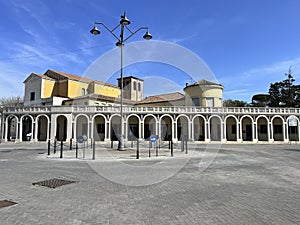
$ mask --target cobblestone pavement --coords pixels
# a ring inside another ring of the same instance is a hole
[[[200,154],[192,156],[182,169],[171,177],[159,183],[145,186],[128,186],[113,182],[99,175],[86,160],[72,159],[46,158],[46,145],[28,144],[19,144],[9,145],[1,143],[0,148],[0,200],[12,200],[19,204],[0,209],[0,225],[43,224],[152,224],[236,224],[240,225],[247,224],[285,225],[300,224],[300,146],[296,145],[222,145],[216,157],[207,169],[203,171],[199,171],[199,163],[204,146],[200,146],[195,150]],[[32,183],[52,178],[62,178],[79,182],[53,189],[31,184]],[[159,158],[140,159],[139,163],[148,162],[155,163],[165,157],[172,161],[180,160],[180,157],[171,158],[166,155]],[[104,160],[100,158],[93,163],[102,163],[109,171],[116,159]],[[124,162],[130,164],[137,161],[133,159],[124,159]],[[121,175],[125,178],[133,175],[124,171]],[[187,157],[182,154],[182,158]]]

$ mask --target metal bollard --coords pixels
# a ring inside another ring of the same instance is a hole
[[[76,141],[76,151],[75,149],[76,153],[76,158],[78,158],[78,143]]]
[[[171,141],[169,139],[169,145],[168,149],[171,149]]]
[[[149,159],[151,156],[151,142],[149,140]]]
[[[137,146],[136,159],[139,159],[139,139],[137,139]]]
[[[156,158],[158,155],[158,143],[156,141]]]
[[[113,149],[113,140],[111,140],[111,149]]]
[[[70,140],[70,148],[68,149],[72,150],[72,137]]]
[[[95,160],[95,140],[94,140],[92,145],[93,149],[93,153],[92,160]]]
[[[63,158],[63,141],[61,141],[60,155],[60,158]]]
[[[57,141],[55,136],[54,143],[54,154],[56,154],[56,147]]]
[[[182,137],[181,142],[181,152],[184,152],[184,141]]]
[[[188,154],[188,148],[187,139],[185,142],[185,148],[186,152],[184,153]]]
[[[48,157],[50,154],[50,140],[48,140]]]
[[[171,139],[171,157],[173,157],[173,141]]]

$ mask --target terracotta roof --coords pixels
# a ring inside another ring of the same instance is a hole
[[[62,76],[72,80],[80,81],[84,82],[88,82],[89,83],[93,81],[92,79],[87,78],[80,76],[75,75],[66,73],[53,70],[49,70],[44,74],[47,75],[49,74],[50,76],[49,72],[55,73]]]
[[[68,100],[64,100],[66,101],[70,101],[82,99],[88,98],[87,99],[101,100],[111,102],[120,103],[120,98],[116,98],[108,96],[93,94],[89,94],[87,95],[76,97],[75,98]],[[128,99],[125,99],[124,97],[123,102],[124,104],[128,104],[131,105],[136,103],[136,101],[132,101]]]
[[[201,85],[205,86],[207,85],[208,86],[218,86],[222,88],[223,89],[224,87],[220,84],[216,83],[206,80],[202,79],[204,80],[200,80],[192,84],[188,85],[183,89],[185,89],[189,87],[196,86],[203,86]]]
[[[56,81],[54,79],[48,76],[42,74],[32,73],[24,80],[23,84],[24,83],[27,82],[31,77],[36,76],[40,77],[44,79]]]
[[[206,80],[202,79],[204,80],[200,80],[194,83],[196,85],[221,85],[217,83],[216,83]]]
[[[108,83],[96,80],[92,81],[97,84],[98,84],[111,87],[118,88],[119,88],[119,87],[113,84]]]
[[[174,92],[176,93],[171,93],[158,95],[146,97],[145,99],[137,103],[140,104],[157,103],[160,102],[166,102],[180,100],[185,97],[184,96],[184,95],[179,92]]]

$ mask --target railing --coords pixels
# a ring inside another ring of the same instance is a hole
[[[300,114],[300,108],[274,108],[252,107],[243,108],[241,107],[228,107],[230,108],[222,107],[209,108],[203,107],[198,107],[172,106],[168,107],[154,106],[123,106],[123,113],[146,113],[163,114],[167,113],[172,114],[212,114],[270,114],[287,114],[285,115],[294,114]],[[13,113],[18,114],[31,113],[35,114],[42,113],[116,113],[120,112],[120,106],[51,106],[34,106],[30,107],[27,106],[23,107],[8,107],[3,109],[3,114],[11,114]]]

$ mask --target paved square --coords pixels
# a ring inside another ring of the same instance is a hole
[[[244,224],[289,225],[300,224],[300,146],[296,145],[222,145],[216,157],[207,169],[203,171],[199,170],[199,163],[202,156],[193,156],[183,168],[173,176],[159,183],[146,186],[128,186],[113,182],[103,177],[93,169],[87,161],[75,159],[46,158],[47,145],[33,144],[0,144],[0,200],[9,200],[19,203],[14,205],[0,209],[0,225],[39,224],[156,224]],[[74,180],[79,182],[53,189],[31,184],[35,182],[52,178]],[[164,160],[167,156],[161,156],[161,158],[141,159],[126,159],[125,164],[140,164],[144,166]],[[103,160],[99,159],[94,163],[102,163],[108,171],[115,169],[114,159],[110,160]],[[123,178],[132,178],[130,172],[124,171]],[[201,152],[206,147],[202,144],[196,151]],[[180,160],[175,157],[166,160]]]

